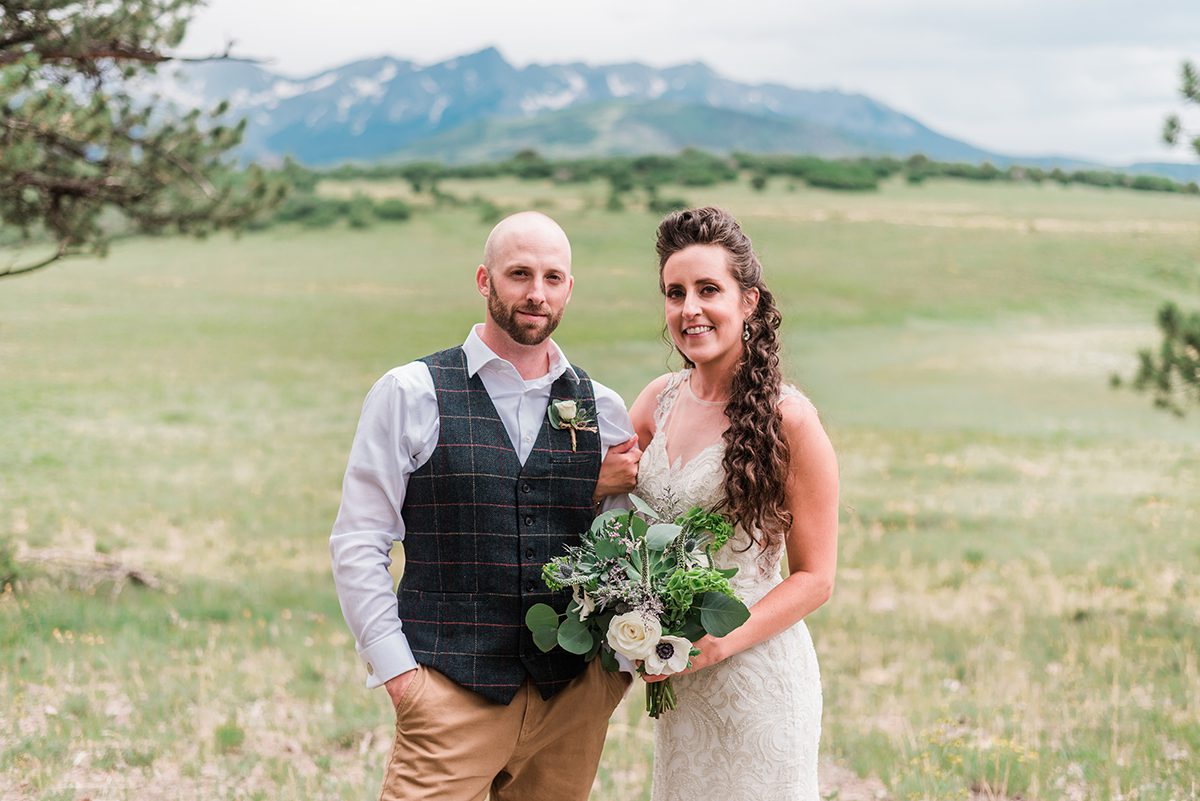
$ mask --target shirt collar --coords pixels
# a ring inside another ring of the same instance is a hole
[[[483,324],[473,326],[462,346],[464,351],[468,376],[474,376],[484,367],[493,363],[507,364],[516,372],[511,363],[496,354],[479,336],[479,330]],[[550,363],[547,377],[554,381],[566,372],[575,383],[580,379],[561,349],[551,338],[550,343]]]

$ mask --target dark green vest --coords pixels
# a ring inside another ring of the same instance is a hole
[[[478,375],[468,377],[464,351],[458,347],[421,359],[429,367],[439,404],[440,438],[428,462],[410,476],[403,510],[405,566],[398,593],[399,616],[417,661],[435,668],[463,686],[495,702],[509,703],[528,674],[546,699],[564,687],[585,667],[582,658],[557,649],[546,655],[537,648],[523,622],[527,610],[539,601],[564,611],[570,593],[549,593],[541,579],[542,565],[578,542],[578,534],[589,528],[593,515],[592,497],[601,466],[599,434],[577,431],[577,449],[572,452],[570,432],[552,428],[545,416],[531,454],[522,467],[498,413]],[[576,367],[577,382],[567,372],[551,385],[550,400],[571,399],[595,414],[595,401],[591,381]]]

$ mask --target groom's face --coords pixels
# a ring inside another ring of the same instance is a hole
[[[513,234],[504,242],[490,269],[481,268],[481,289],[486,289],[488,315],[512,340],[522,345],[537,345],[546,340],[556,328],[570,298],[573,281],[570,272],[570,248],[556,237],[544,235],[538,231]]]

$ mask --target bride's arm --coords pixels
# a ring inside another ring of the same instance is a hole
[[[722,661],[787,629],[822,605],[832,594],[837,558],[838,499],[838,471],[835,453],[815,411],[810,404],[800,399],[787,399],[780,405],[790,456],[786,491],[788,509],[792,516],[792,525],[784,538],[790,575],[751,608],[751,619],[724,638],[704,637],[695,644],[702,652],[692,660],[691,672]]]

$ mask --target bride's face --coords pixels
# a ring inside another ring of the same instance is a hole
[[[718,245],[692,245],[670,256],[663,267],[666,323],[675,344],[686,357],[697,365],[727,361],[733,366],[741,355],[744,322],[757,301],[757,291],[744,292],[730,273],[727,250]]]

